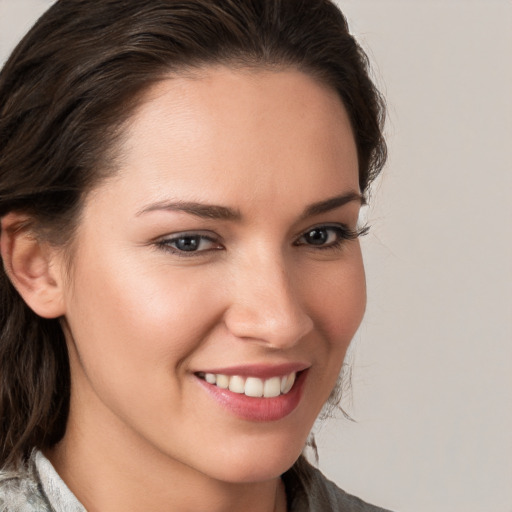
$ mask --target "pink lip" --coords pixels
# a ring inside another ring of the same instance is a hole
[[[199,371],[202,373],[221,374],[229,376],[237,375],[243,377],[255,377],[263,379],[268,379],[274,377],[281,377],[294,372],[299,372],[308,368],[309,364],[299,363],[282,363],[284,364],[273,365],[257,364],[233,366],[222,368],[212,368]]]
[[[279,420],[287,416],[293,412],[299,404],[303,393],[304,384],[308,373],[307,369],[299,374],[292,389],[287,394],[272,398],[256,398],[232,392],[227,389],[223,389],[208,383],[204,380],[196,376],[196,380],[209,394],[216,401],[234,415],[245,420],[257,422],[266,422]],[[210,373],[221,373],[227,375],[243,375],[258,376],[252,371],[258,367],[252,367],[250,372],[244,371],[248,368],[243,366],[244,372],[225,373],[227,369],[213,371]],[[289,370],[287,365],[283,374],[273,372],[270,376],[285,375],[296,370]]]

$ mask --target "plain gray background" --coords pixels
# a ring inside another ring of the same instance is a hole
[[[512,512],[512,177],[512,3],[508,0],[339,0],[339,4],[362,45],[369,51],[377,81],[387,98],[389,109],[387,130],[390,158],[383,175],[374,188],[369,216],[373,232],[363,241],[368,279],[368,310],[351,350],[353,370],[352,391],[345,396],[344,406],[357,422],[338,419],[326,421],[316,429],[322,470],[346,490],[397,512]],[[0,60],[4,60],[20,37],[51,2],[47,0],[0,0]]]

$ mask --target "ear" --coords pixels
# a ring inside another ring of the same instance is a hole
[[[11,212],[2,218],[1,222],[0,243],[0,248],[5,270],[12,283],[26,303],[35,313],[44,318],[56,318],[61,316],[65,313],[64,301],[61,258],[57,258],[57,250],[48,243],[40,240],[30,228],[31,218],[26,215]]]

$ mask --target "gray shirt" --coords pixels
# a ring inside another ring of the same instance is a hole
[[[47,458],[39,451],[35,450],[24,469],[20,471],[0,471],[0,512],[86,512],[85,507],[79,502],[59,476]],[[289,512],[390,512],[368,504],[357,498],[346,493],[324,477],[317,469],[301,459],[300,468],[296,465],[282,477],[286,487]]]

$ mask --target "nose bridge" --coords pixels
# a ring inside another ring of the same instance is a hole
[[[235,279],[233,300],[227,316],[227,326],[236,337],[257,339],[277,348],[285,348],[291,346],[307,334],[313,328],[313,323],[305,308],[296,282],[294,273],[289,270],[282,255],[276,256],[275,252],[259,251],[259,254],[246,259],[239,265]]]

